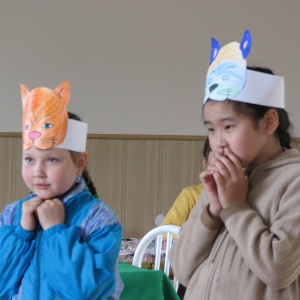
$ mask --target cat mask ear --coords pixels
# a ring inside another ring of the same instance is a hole
[[[20,86],[21,94],[23,109],[24,110],[25,105],[27,97],[29,93],[28,88],[24,85],[21,84]]]
[[[68,81],[64,81],[56,87],[55,92],[63,99],[66,106],[67,106],[68,103],[70,98],[70,86]],[[26,101],[29,94],[29,90],[28,89],[25,85],[21,84],[20,86],[22,102],[23,106],[23,111],[26,105]]]
[[[228,44],[221,48],[216,40],[212,38],[212,50],[210,60],[210,65],[208,69],[206,80],[204,101],[203,104],[209,99],[217,101],[232,100],[248,103],[257,104],[266,106],[284,108],[284,81],[283,77],[263,73],[247,69],[246,59],[251,51],[252,41],[250,30],[246,30],[242,38],[240,43],[234,42]]]
[[[64,81],[55,88],[55,92],[63,99],[64,99],[65,105],[67,105],[69,101],[70,97],[70,86],[68,81]]]
[[[70,89],[69,82],[64,81],[54,90],[44,87],[36,88],[29,92],[26,86],[21,85],[21,93],[23,108],[23,123],[22,134],[23,150],[27,150],[33,146],[39,149],[47,150],[56,147],[70,150],[78,152],[82,152],[86,150],[87,124],[76,120],[68,119],[68,113],[66,108],[69,102],[70,96]]]

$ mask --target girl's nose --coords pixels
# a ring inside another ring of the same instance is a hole
[[[33,174],[35,177],[45,177],[45,172],[42,164],[38,163],[37,165],[36,163]]]
[[[222,154],[224,149],[224,148],[228,147],[228,144],[224,136],[224,135],[221,134],[221,133],[216,135],[215,143],[215,147],[217,151],[217,153]]]

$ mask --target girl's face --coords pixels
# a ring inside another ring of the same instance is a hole
[[[266,144],[266,135],[264,134],[259,121],[258,128],[254,127],[252,120],[248,117],[238,113],[234,109],[231,103],[227,101],[215,101],[209,100],[205,105],[203,109],[203,114],[204,124],[207,128],[211,150],[215,153],[224,154],[224,149],[229,148],[240,160],[244,167],[250,166],[253,167],[263,162],[265,159],[264,149]]]
[[[202,160],[202,165],[203,169],[207,169],[209,166],[213,165],[213,161],[214,155],[213,151],[210,150],[209,154],[207,156],[207,160],[203,155]]]
[[[28,188],[35,193],[42,199],[51,199],[65,193],[74,185],[77,175],[80,175],[84,167],[83,167],[82,163],[75,164],[71,157],[70,151],[64,149],[54,148],[47,150],[43,150],[32,147],[30,149],[23,151],[22,172],[23,179]]]

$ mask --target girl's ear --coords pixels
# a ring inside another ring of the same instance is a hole
[[[77,164],[78,175],[81,175],[87,164],[88,158],[88,154],[87,152],[83,152],[81,153],[80,154],[80,155],[78,159]]]
[[[207,166],[207,162],[205,157],[203,155],[201,159],[203,169],[206,170]]]
[[[270,135],[274,134],[274,133],[277,129],[279,125],[279,118],[278,113],[275,109],[271,108],[265,114],[263,120],[263,129],[265,134]]]

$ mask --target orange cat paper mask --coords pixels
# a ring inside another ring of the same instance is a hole
[[[28,88],[21,84],[21,92],[23,108],[23,123],[22,134],[23,150],[27,150],[33,146],[37,148],[45,150],[57,147],[80,152],[85,151],[86,138],[87,132],[87,124],[82,122],[68,119],[67,107],[70,97],[70,88],[69,83],[66,81],[59,84],[55,90],[43,87],[36,88],[29,92]]]

